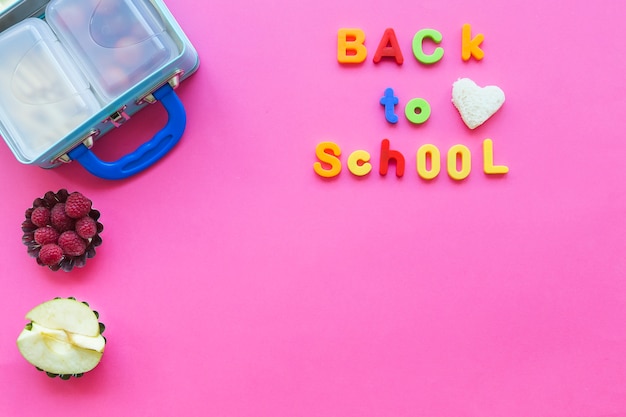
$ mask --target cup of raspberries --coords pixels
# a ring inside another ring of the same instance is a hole
[[[103,242],[100,236],[104,226],[97,220],[101,217],[99,211],[92,208],[92,201],[79,192],[70,193],[64,188],[55,193],[49,190],[42,198],[35,199],[32,206],[24,212],[26,218],[22,224],[23,237],[22,241],[28,247],[27,251],[30,256],[35,257],[38,264],[54,271],[62,270],[68,272],[75,267],[82,267],[86,264],[86,260],[94,257],[96,253],[95,248]]]

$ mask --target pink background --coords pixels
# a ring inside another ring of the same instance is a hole
[[[457,417],[626,417],[625,151],[626,8],[617,2],[560,2],[467,0],[373,2],[321,0],[307,2],[219,0],[193,2],[169,0],[168,6],[201,54],[201,69],[177,90],[188,110],[188,128],[180,144],[157,166],[131,179],[114,183],[92,177],[75,163],[48,171],[18,164],[6,146],[0,147],[1,190],[0,253],[3,299],[0,305],[0,416],[60,416]],[[21,358],[14,344],[30,308],[53,297],[71,295],[91,303],[107,326],[108,345],[101,365],[82,379],[64,382],[41,375]],[[102,213],[104,243],[84,269],[55,274],[36,265],[20,242],[23,213],[36,197],[61,188],[85,193]],[[450,102],[451,83],[459,77],[470,77],[481,85],[498,84],[508,96],[504,107],[482,127],[468,131]],[[457,183],[442,173],[434,182],[421,181],[414,168],[416,149],[427,142],[445,151],[455,143],[471,148],[475,163],[468,179]],[[333,181],[322,180],[312,169],[316,144],[327,139],[339,144],[346,155],[360,148],[372,153],[374,172],[360,180],[345,170]],[[96,154],[112,160],[137,147],[164,122],[164,110],[154,105],[96,144]],[[385,122],[379,101],[386,87],[394,87],[402,107],[410,98],[423,97],[432,105],[432,118],[422,126],[411,125],[402,115],[396,127]],[[336,59],[336,32],[344,26],[364,29],[370,56],[361,67],[340,66]],[[411,37],[421,28],[435,28],[443,34],[444,59],[436,65],[422,66],[411,56]],[[404,178],[377,174],[380,142],[385,138],[408,159]],[[395,29],[406,62],[401,67],[390,61],[372,64],[373,53],[386,27]],[[485,35],[483,61],[462,62],[460,55],[462,23]],[[480,147],[486,137],[494,139],[495,163],[509,165],[510,174],[497,178],[482,174]]]

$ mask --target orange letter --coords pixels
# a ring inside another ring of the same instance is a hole
[[[340,63],[349,64],[356,64],[361,63],[366,59],[367,53],[366,47],[364,46],[365,34],[361,29],[339,29],[338,34],[338,43],[337,58]]]
[[[342,154],[339,146],[332,142],[320,142],[316,148],[316,155],[319,161],[314,163],[314,171],[320,176],[326,178],[331,178],[339,175],[341,168],[341,162],[338,157]],[[329,168],[325,168],[322,163],[328,164]]]
[[[470,24],[464,24],[462,28],[462,59],[467,62],[472,56],[477,60],[482,60],[484,56],[484,51],[480,47],[480,45],[484,39],[484,34],[477,34],[472,40],[471,33],[471,28]]]
[[[375,63],[379,63],[382,57],[390,57],[395,58],[396,63],[399,65],[403,65],[403,56],[401,51],[394,31],[391,27],[385,30],[385,31],[376,51],[373,61]]]

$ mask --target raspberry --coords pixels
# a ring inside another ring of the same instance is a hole
[[[41,206],[36,208],[32,212],[31,217],[31,221],[35,226],[40,227],[44,227],[49,224],[50,218],[50,210],[45,207]]]
[[[97,232],[97,227],[96,222],[92,217],[86,216],[76,221],[75,228],[76,231],[79,236],[85,239],[90,239],[95,236]]]
[[[21,225],[22,233],[22,243],[27,246],[27,254],[35,258],[40,266],[46,266],[53,271],[61,270],[68,272],[77,267],[83,267],[87,260],[95,256],[96,248],[102,244],[100,236],[104,226],[98,221],[101,212],[92,208],[92,201],[79,192],[69,193],[66,189],[62,189],[57,192],[47,191],[43,197],[34,199],[31,207],[25,211],[25,218]]]
[[[39,259],[43,264],[49,266],[58,264],[62,260],[63,256],[63,251],[59,245],[55,244],[47,244],[41,247],[39,254]]]
[[[44,245],[52,243],[56,243],[59,237],[59,233],[55,228],[48,226],[44,226],[46,227],[41,227],[37,229],[34,233],[34,238],[35,242],[41,245]]]
[[[59,237],[58,241],[58,245],[61,247],[64,254],[70,256],[79,256],[83,254],[86,250],[87,244],[75,231],[64,231]]]
[[[65,209],[65,203],[58,203],[52,208],[50,216],[51,218],[51,223],[59,232],[63,232],[74,228],[74,220],[67,215]]]
[[[88,215],[91,209],[92,203],[91,201],[79,192],[72,192],[68,197],[65,203],[65,211],[68,216],[74,219],[78,219]]]

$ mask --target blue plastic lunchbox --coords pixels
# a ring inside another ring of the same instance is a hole
[[[198,54],[161,0],[0,0],[0,133],[18,161],[48,169],[76,160],[95,176],[110,179],[122,179],[144,170],[160,159],[174,147],[184,132],[186,121],[185,110],[174,89],[198,68]],[[168,120],[165,126],[135,151],[113,162],[100,160],[92,151],[93,143],[112,129],[122,126],[134,113],[153,102],[160,102],[167,110]]]

